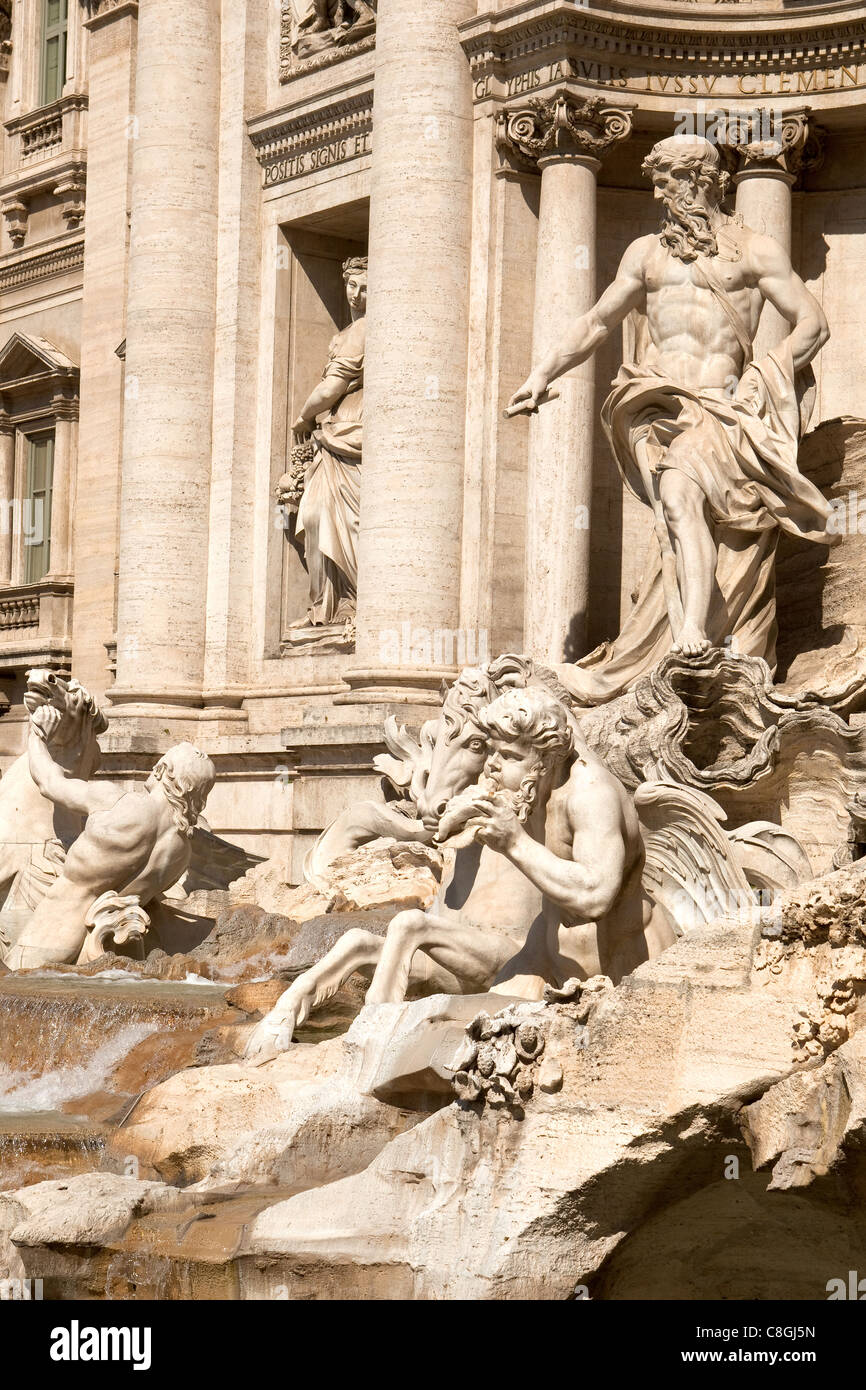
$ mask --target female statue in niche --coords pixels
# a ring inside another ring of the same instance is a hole
[[[366,327],[367,257],[347,259],[342,268],[352,322],[332,339],[322,380],[309,396],[292,428],[297,444],[310,443],[312,456],[306,467],[295,535],[302,539],[310,584],[310,601],[306,616],[290,625],[297,629],[349,622],[355,614],[362,444],[363,378]]]

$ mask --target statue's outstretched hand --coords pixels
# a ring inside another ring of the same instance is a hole
[[[513,394],[504,413],[508,417],[524,412],[533,412],[537,410],[541,398],[546,396],[550,399],[554,399],[557,393],[548,393],[548,383],[543,374],[535,369],[529,376],[522,386]]]
[[[61,711],[50,705],[46,704],[37,707],[30,715],[30,729],[39,736],[46,744],[50,742],[63,718]]]

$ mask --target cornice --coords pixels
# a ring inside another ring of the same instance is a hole
[[[84,242],[82,236],[76,240],[67,242],[33,254],[17,255],[0,259],[0,293],[16,289],[37,281],[76,271],[83,271],[84,257]]]
[[[695,5],[684,15],[681,8],[667,10],[657,6],[638,11],[636,4],[620,5],[611,0],[585,8],[565,0],[548,3],[531,0],[495,14],[482,14],[460,25],[462,45],[474,66],[486,60],[511,61],[532,56],[542,57],[543,50],[565,37],[584,48],[595,48],[610,53],[632,57],[704,62],[719,66],[731,66],[744,59],[754,63],[843,55],[866,48],[866,5],[845,3],[819,7],[794,14],[766,13],[749,4]]]
[[[264,171],[264,185],[268,187],[343,161],[368,154],[373,126],[373,96],[372,79],[367,79],[353,91],[339,96],[323,95],[250,122],[248,129],[258,160]]]
[[[770,99],[781,108],[809,103],[819,110],[856,107],[866,115],[866,4],[842,4],[795,15],[759,15],[751,3],[733,7],[729,0],[710,11],[704,6],[688,6],[689,13],[628,10],[616,0],[598,0],[589,8],[562,0],[528,0],[503,11],[479,16],[460,25],[461,42],[470,64],[475,100],[511,103],[569,80],[587,95],[602,92],[637,101],[643,112],[675,112],[702,102],[767,105]],[[749,9],[749,23],[731,24],[732,10]]]

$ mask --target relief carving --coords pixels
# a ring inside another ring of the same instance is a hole
[[[318,66],[344,53],[355,52],[373,42],[375,34],[377,0],[283,0],[282,19],[282,78],[287,78],[295,69]]]

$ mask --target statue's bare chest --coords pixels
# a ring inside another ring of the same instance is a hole
[[[702,257],[694,261],[684,261],[676,257],[664,247],[659,246],[646,268],[647,291],[651,295],[677,291],[698,298],[711,292],[708,287],[708,275],[719,286],[731,294],[750,288],[746,267],[742,259],[734,261],[719,255],[708,259]]]

